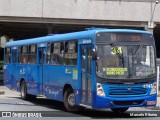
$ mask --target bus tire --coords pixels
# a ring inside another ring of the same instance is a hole
[[[73,90],[70,88],[66,90],[64,94],[64,107],[65,107],[67,111],[72,112],[76,112],[80,110],[80,107],[75,104],[75,96]]]
[[[111,108],[112,111],[116,113],[122,113],[126,112],[129,108]]]
[[[21,98],[25,100],[29,99],[28,98],[27,89],[26,82],[24,81],[21,82],[20,90]]]

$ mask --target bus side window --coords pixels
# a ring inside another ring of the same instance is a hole
[[[6,48],[5,51],[5,63],[9,64],[11,61],[10,62],[11,56],[11,49],[10,48]]]
[[[63,64],[63,60],[64,48],[64,43],[62,42],[58,42],[56,43],[52,43],[51,46],[50,53],[51,51],[50,58],[50,63],[53,64]]]
[[[22,62],[21,63],[22,55],[21,57],[22,53],[22,47],[19,46],[18,49],[18,63],[21,64]]]
[[[57,43],[52,43],[50,47],[50,62],[51,64],[56,64],[56,57],[55,57],[56,52],[54,52],[54,48],[56,49],[57,46],[59,46]],[[59,47],[57,49],[58,49]],[[56,46],[57,45],[57,46]],[[55,46],[55,47],[54,47]]]
[[[51,53],[54,53],[52,52],[51,51],[51,43],[49,43],[48,45],[47,56],[46,60],[47,58],[46,63],[46,64],[50,64],[51,63],[50,59],[51,61],[50,56],[51,58]]]
[[[57,62],[60,64],[64,64],[64,60],[63,62],[64,58],[63,60],[64,54],[64,43],[62,41],[60,44],[60,54],[59,52]]]
[[[76,65],[77,63],[77,41],[68,41],[70,42],[66,42],[65,47],[65,58],[64,56],[65,61],[65,65]]]
[[[36,62],[36,47],[37,49],[36,45],[32,44],[34,45],[30,45],[29,48],[29,55],[28,53],[29,60],[29,64],[35,64]]]
[[[28,46],[23,46],[22,49],[22,62],[21,60],[22,64],[28,64]]]
[[[21,46],[20,48],[19,46],[18,53],[18,63],[21,64],[28,64],[28,46]]]

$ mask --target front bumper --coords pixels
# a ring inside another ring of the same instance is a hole
[[[118,108],[133,107],[143,107],[152,106],[156,106],[157,100],[157,95],[155,94],[153,95],[148,96],[134,97],[128,97],[130,96],[126,97],[106,97],[96,96],[94,100],[93,108]]]

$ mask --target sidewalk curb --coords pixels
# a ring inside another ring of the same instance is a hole
[[[154,106],[156,107],[154,107],[149,108],[148,106],[148,109],[153,110],[160,110],[160,107],[158,106]]]

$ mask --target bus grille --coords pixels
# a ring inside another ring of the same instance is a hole
[[[121,88],[115,87],[110,87],[109,90],[109,95],[139,95],[146,94],[147,93],[147,89],[142,87],[125,87]]]
[[[143,103],[145,101],[143,100],[136,100],[132,101],[113,101],[113,104],[116,105],[120,106],[133,105],[138,105]]]

